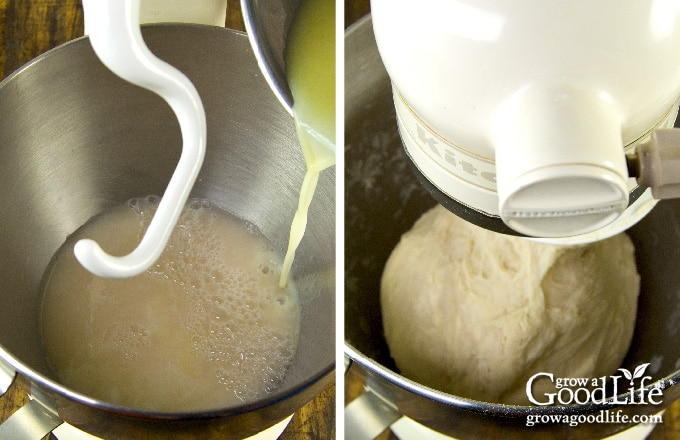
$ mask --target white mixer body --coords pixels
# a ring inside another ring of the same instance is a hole
[[[457,202],[489,216],[500,216],[509,227],[525,235],[583,242],[624,230],[652,208],[649,194],[629,206],[629,193],[638,186],[628,175],[625,154],[657,128],[673,126],[680,97],[680,0],[642,0],[623,4],[615,0],[582,1],[502,0],[421,0],[416,7],[408,0],[371,0],[373,23],[379,51],[392,81],[400,129],[405,148],[419,171],[440,191]]]

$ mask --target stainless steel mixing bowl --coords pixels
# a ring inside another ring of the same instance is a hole
[[[171,438],[177,433],[202,438],[240,438],[254,434],[295,412],[332,381],[335,355],[335,282],[335,202],[334,169],[323,172],[311,209],[307,233],[299,249],[293,271],[302,304],[302,324],[298,352],[282,386],[268,398],[250,404],[195,413],[156,413],[121,407],[92,399],[60,384],[46,362],[39,335],[39,284],[45,267],[64,239],[91,217],[134,197],[163,193],[180,155],[181,137],[175,115],[160,97],[115,78],[96,58],[86,37],[46,53],[0,83],[0,216],[0,360],[17,372],[17,381],[56,416],[85,431],[108,439]],[[280,104],[263,79],[246,36],[228,29],[191,25],[154,25],[143,28],[144,39],[155,54],[179,68],[193,81],[203,101],[207,117],[208,137],[206,158],[192,196],[204,198],[256,225],[281,253],[285,251],[306,165],[298,145],[293,119]]]
[[[298,9],[302,0],[241,0],[241,6],[245,24],[249,37],[262,71],[275,94],[290,113],[293,113],[293,98],[287,80],[285,56],[288,39]]]
[[[663,388],[663,403],[659,405],[620,405],[616,404],[560,406],[509,406],[471,400],[433,390],[401,376],[390,355],[383,336],[379,298],[379,284],[384,264],[402,234],[408,230],[424,211],[435,205],[435,200],[418,182],[403,151],[396,125],[390,83],[376,48],[369,17],[349,28],[345,38],[345,219],[345,327],[346,351],[352,363],[347,374],[365,380],[368,388],[388,410],[406,415],[442,433],[463,439],[554,438],[587,439],[600,438],[626,428],[626,423],[585,423],[574,427],[561,423],[538,424],[530,428],[526,426],[528,415],[587,415],[608,408],[630,416],[656,413],[680,397],[680,346],[676,343],[680,328],[680,272],[677,267],[680,257],[680,200],[660,202],[654,210],[629,232],[636,245],[636,257],[642,281],[638,315],[633,343],[623,365],[631,371],[638,365],[651,363],[647,372],[656,380],[645,389],[658,386]]]

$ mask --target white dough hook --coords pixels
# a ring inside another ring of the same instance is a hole
[[[89,37],[95,52],[104,65],[119,76],[129,82],[152,91],[162,97],[171,107],[178,119],[183,139],[182,152],[177,167],[159,204],[158,209],[138,247],[128,255],[119,257],[108,255],[94,240],[82,239],[75,244],[74,253],[79,262],[93,274],[108,278],[126,278],[140,274],[153,265],[164,249],[198,175],[204,158],[206,145],[206,125],[205,114],[201,100],[195,88],[188,78],[177,69],[153,55],[144,43],[139,25],[140,0],[83,0],[85,20],[88,24]]]

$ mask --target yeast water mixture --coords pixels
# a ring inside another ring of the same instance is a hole
[[[260,399],[277,388],[294,356],[299,335],[300,309],[293,287],[279,288],[280,258],[256,228],[203,201],[193,200],[188,203],[161,258],[144,274],[129,279],[111,280],[92,275],[78,263],[73,254],[73,244],[80,238],[88,237],[98,241],[105,250],[115,255],[125,255],[136,247],[155,211],[157,198],[132,199],[126,206],[95,218],[71,236],[56,254],[43,279],[42,334],[46,355],[61,382],[83,394],[121,406],[158,411],[193,411],[220,408]]]

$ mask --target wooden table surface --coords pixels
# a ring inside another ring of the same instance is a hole
[[[83,13],[81,0],[0,0],[0,80],[4,78],[35,57],[48,50],[83,34]],[[334,439],[336,435],[335,422],[335,406],[336,398],[334,381],[315,399],[296,412],[290,423],[280,438],[281,440],[316,439]],[[3,421],[26,402],[28,398],[26,394],[13,387],[0,400],[0,422]],[[240,30],[244,29],[240,6],[238,0],[229,0],[227,11],[227,27]],[[46,439],[55,438],[50,435]]]

